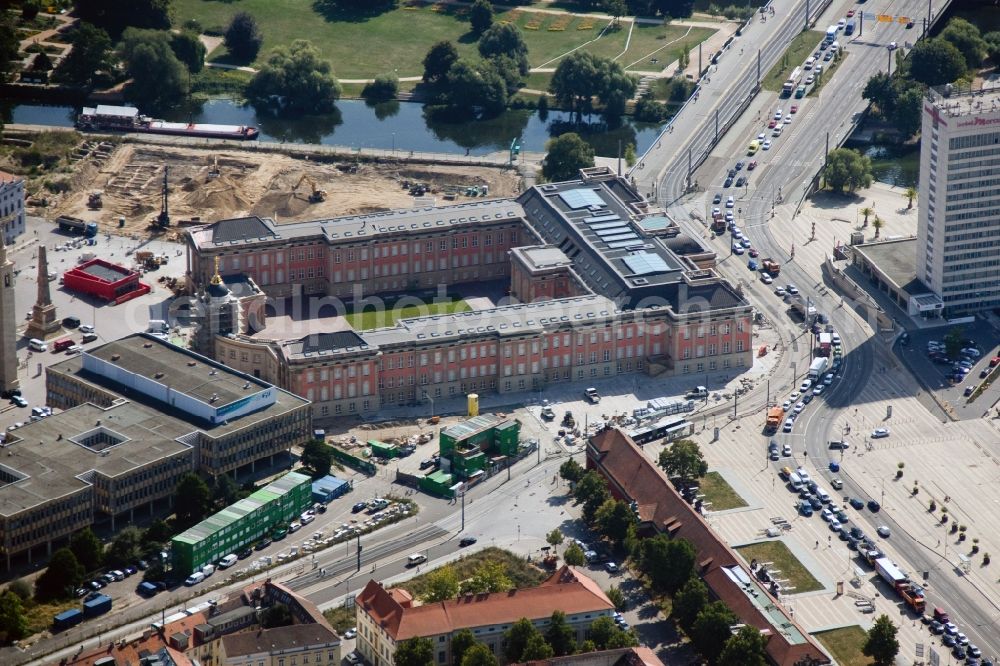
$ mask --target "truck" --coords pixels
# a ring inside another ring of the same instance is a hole
[[[790,97],[799,84],[799,79],[801,75],[801,68],[796,67],[783,85],[782,90],[782,97]]]
[[[809,369],[809,378],[816,380],[822,377],[822,376],[826,371],[829,364],[828,358],[824,357],[817,357],[812,362]]]
[[[836,25],[832,25],[827,28],[826,34],[824,40],[826,44],[830,44],[836,40],[838,29]]]
[[[60,230],[71,233],[82,234],[89,238],[96,237],[98,230],[98,226],[96,222],[87,222],[79,218],[64,215],[58,217],[56,221],[59,226]]]
[[[832,348],[832,334],[827,332],[821,332],[819,335],[819,346],[821,355],[827,357],[829,356]]]
[[[712,219],[711,230],[720,235],[726,231],[726,223],[723,215],[721,211],[713,210]]]
[[[106,595],[101,594],[83,603],[83,615],[86,617],[95,617],[111,610],[113,603],[112,598]]]
[[[780,406],[770,407],[767,413],[765,428],[765,432],[768,434],[772,434],[776,432],[784,417],[784,409]]]
[[[84,615],[80,609],[72,609],[61,612],[53,617],[53,631],[61,631],[80,624],[84,620]]]
[[[771,258],[766,258],[761,261],[761,270],[768,273],[775,278],[779,276],[780,272],[780,264]]]
[[[691,389],[685,394],[685,398],[689,399],[706,398],[707,400],[708,394],[708,389],[704,386],[698,386]]]
[[[887,558],[882,557],[875,560],[875,568],[878,573],[896,592],[901,599],[917,613],[923,613],[925,608],[925,600],[922,589],[911,582],[901,570]]]
[[[585,396],[588,401],[593,404],[597,404],[602,400],[596,388],[590,387],[585,390]]]
[[[788,294],[787,299],[791,310],[803,318],[808,323],[812,323],[817,313],[816,309],[808,299],[804,299],[801,295],[795,294]]]

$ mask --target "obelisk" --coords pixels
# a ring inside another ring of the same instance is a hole
[[[57,319],[55,306],[52,304],[49,287],[46,246],[40,245],[38,254],[37,300],[33,307],[31,320],[26,329],[25,335],[30,338],[35,338],[43,340],[60,332],[61,324]]]
[[[0,232],[0,329],[0,384],[4,395],[9,395],[10,391],[19,388],[18,371],[18,360],[16,351],[17,331],[17,323],[15,309],[14,271],[13,264],[7,255],[7,249],[3,238],[4,234]]]

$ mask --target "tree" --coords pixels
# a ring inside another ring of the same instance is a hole
[[[988,57],[992,60],[994,65],[1000,64],[1000,31],[992,31],[982,36],[986,45]]]
[[[550,621],[545,633],[545,640],[552,648],[555,656],[563,656],[573,653],[575,646],[575,630],[567,623],[565,612],[557,610],[552,613]]]
[[[864,655],[872,658],[874,666],[889,666],[894,663],[899,650],[899,643],[896,637],[897,629],[889,617],[884,614],[878,617],[868,632],[862,651]]]
[[[559,475],[562,479],[572,483],[578,482],[584,475],[586,471],[579,463],[572,459],[568,459],[559,467]]]
[[[143,544],[141,530],[133,525],[129,525],[122,529],[114,538],[106,554],[107,563],[113,565],[126,565],[140,558]]]
[[[653,588],[673,594],[691,577],[696,556],[694,546],[685,539],[669,539],[664,533],[642,541],[640,557],[640,567],[650,577]]]
[[[435,85],[443,82],[451,68],[459,59],[456,47],[450,41],[440,41],[432,46],[424,57],[423,64],[424,68],[423,79],[424,83]]]
[[[599,98],[608,115],[620,115],[624,110],[625,102],[635,94],[636,86],[635,80],[627,74],[619,63],[584,51],[576,51],[560,61],[550,83],[549,89],[561,104],[580,115],[591,112],[593,96]]]
[[[694,5],[694,0],[653,0],[653,6],[661,12],[664,17],[677,18],[686,18],[692,16]]]
[[[589,637],[594,643],[598,650],[606,650],[609,642],[616,631],[619,630],[614,621],[609,617],[598,617],[591,625],[589,632]]]
[[[454,666],[461,666],[463,657],[467,650],[478,644],[479,644],[470,630],[466,629],[462,629],[452,635],[451,644],[451,650]]]
[[[27,635],[28,623],[21,598],[7,589],[0,597],[0,631],[4,634],[5,640],[9,642],[23,638]]]
[[[689,482],[702,477],[707,473],[707,464],[699,447],[693,440],[682,439],[674,442],[668,447],[661,451],[659,457],[659,464],[669,478],[678,478],[683,481]]]
[[[333,458],[331,448],[322,441],[318,439],[312,439],[304,445],[300,461],[304,470],[314,479],[318,479],[329,474]]]
[[[126,95],[131,101],[153,107],[165,106],[174,103],[188,92],[189,75],[185,67],[175,55],[170,45],[170,38],[168,32],[127,28],[123,34],[119,51],[126,64],[128,74],[132,79],[125,91]]]
[[[362,92],[362,96],[369,101],[386,101],[391,100],[397,97],[399,89],[399,81],[398,77],[394,72],[378,74],[373,81],[366,84]]]
[[[580,169],[594,166],[595,150],[581,138],[578,134],[570,132],[548,141],[546,145],[547,153],[543,166],[543,176],[550,181],[564,181],[576,178]]]
[[[469,111],[480,109],[489,115],[495,115],[506,107],[508,92],[506,83],[497,70],[490,62],[474,62],[466,60],[459,60],[453,64],[445,78],[443,96],[443,101],[453,109]]]
[[[591,470],[584,475],[577,484],[574,490],[574,496],[578,502],[583,503],[583,516],[588,523],[593,521],[597,511],[610,497],[605,480],[595,471]],[[546,166],[548,161],[547,157]]]
[[[182,31],[170,34],[170,45],[175,55],[187,68],[190,73],[199,73],[203,68],[207,50],[198,35],[190,31]]]
[[[978,27],[963,18],[953,17],[939,35],[939,38],[951,43],[960,51],[965,59],[967,68],[971,69],[978,68],[983,62],[988,52],[987,42],[983,38]]]
[[[21,5],[21,10],[22,18],[27,21],[31,21],[35,19],[42,8],[40,0],[22,0]]]
[[[100,567],[104,560],[104,546],[91,529],[87,527],[74,534],[69,543],[69,549],[73,552],[74,556],[86,572],[95,570]]]
[[[524,652],[530,640],[536,636],[541,638],[541,634],[531,621],[526,618],[521,618],[515,622],[507,632],[505,636],[507,644],[505,650],[505,660],[509,663],[518,663],[522,661]]]
[[[765,650],[766,644],[766,639],[758,629],[751,625],[744,625],[738,632],[726,641],[718,660],[718,666],[764,666],[767,662]]]
[[[223,473],[215,477],[212,488],[212,495],[213,503],[223,507],[231,505],[240,499],[240,491],[234,480],[227,474]]]
[[[597,511],[595,517],[598,531],[618,546],[622,544],[627,536],[630,528],[634,528],[636,517],[629,504],[621,500],[609,499],[601,505]]]
[[[486,593],[503,592],[509,590],[513,587],[513,583],[507,574],[506,568],[502,562],[491,560],[484,560],[475,570],[471,578],[463,583],[462,587],[464,593],[479,594]]]
[[[673,597],[672,614],[686,630],[690,629],[699,613],[708,603],[708,590],[704,583],[696,576],[692,575]]]
[[[150,544],[159,545],[169,540],[172,536],[172,532],[164,520],[156,519],[145,530],[143,536],[144,543],[148,545]]]
[[[689,634],[696,649],[710,662],[715,663],[732,634],[730,627],[738,620],[732,611],[721,601],[715,601],[705,606],[699,613],[693,624]]]
[[[613,17],[615,25],[619,27],[621,17],[627,13],[627,7],[624,0],[605,0],[604,5],[605,11]]]
[[[177,520],[180,525],[185,527],[193,525],[204,518],[210,506],[210,492],[206,483],[197,475],[189,472],[180,479],[174,493],[174,507]]]
[[[275,603],[266,609],[263,614],[262,621],[262,625],[266,628],[271,628],[287,626],[291,625],[294,620],[291,611],[287,605],[283,603]]]
[[[170,28],[170,0],[76,0],[76,13],[82,21],[90,22],[104,29],[113,37],[118,37],[128,28],[165,30]]]
[[[32,595],[31,585],[23,578],[18,578],[9,583],[7,590],[14,594],[23,601],[26,601],[30,599]]]
[[[238,61],[248,63],[256,59],[258,55],[263,42],[263,36],[254,17],[245,11],[234,14],[224,33],[224,43],[231,56]]]
[[[923,103],[925,93],[922,84],[902,79],[909,84],[897,95],[895,108],[890,120],[905,138],[909,138],[918,132],[921,128]]]
[[[884,71],[880,71],[870,77],[865,86],[862,93],[862,97],[872,103],[876,108],[878,113],[881,117],[886,118],[891,114],[895,107],[896,99],[896,92],[894,87],[892,78]]]
[[[627,602],[624,594],[618,586],[611,586],[606,592],[606,594],[614,606],[616,611],[623,612],[627,606]]]
[[[12,19],[8,17],[0,21],[0,76],[11,71],[13,62],[18,59],[19,47],[20,42],[19,35]]]
[[[430,639],[421,637],[414,637],[401,642],[397,646],[394,660],[395,666],[428,666],[435,663],[434,658],[434,646]]]
[[[487,0],[475,0],[469,11],[469,18],[473,34],[480,35],[490,28],[494,19],[494,10],[492,4]]]
[[[869,187],[873,179],[871,162],[870,158],[853,149],[839,148],[830,152],[827,157],[827,162],[824,172],[825,181],[835,192],[842,193],[846,190],[851,191],[861,188]]]
[[[884,222],[876,215],[873,221],[872,226],[875,231],[874,238],[877,239],[880,237],[880,229],[884,226]]]
[[[951,43],[940,38],[918,40],[910,53],[910,70],[912,77],[916,80],[931,86],[935,86],[952,82],[965,74],[966,70],[966,61],[961,52]]]
[[[521,76],[528,75],[529,67],[527,56],[528,52],[527,46],[520,31],[514,24],[495,24],[485,31],[480,38],[478,49],[480,54],[483,58],[490,59],[500,56],[506,56],[513,59]]]
[[[964,329],[959,326],[955,326],[944,335],[943,340],[947,352],[950,357],[957,357],[964,346]]]
[[[341,93],[341,87],[334,75],[331,63],[320,58],[320,52],[307,40],[295,40],[289,48],[279,47],[272,50],[265,64],[252,78],[247,89],[247,96],[256,105],[292,114],[317,114],[331,111]]]
[[[874,209],[870,207],[866,206],[866,207],[861,208],[859,212],[864,216],[863,226],[867,227],[869,218],[870,215],[874,213]]]
[[[36,598],[42,602],[65,598],[71,594],[73,589],[82,581],[85,571],[71,550],[67,548],[61,548],[52,555],[47,568],[35,581]]]
[[[914,187],[907,187],[903,195],[905,197],[906,197],[908,202],[907,207],[908,209],[912,209],[913,205],[913,200],[917,197],[918,193]]]
[[[546,539],[547,543],[555,549],[564,542],[564,536],[561,531],[557,528],[555,528],[546,535]]]
[[[451,565],[446,565],[428,573],[426,577],[426,590],[422,597],[426,603],[438,602],[453,599],[459,594],[459,582],[457,574]]]
[[[549,659],[554,656],[554,650],[540,633],[530,636],[521,657],[524,662]]]
[[[576,566],[584,566],[586,562],[585,556],[583,550],[575,543],[571,543],[566,549],[563,555],[564,560],[567,565]]]
[[[107,75],[112,68],[111,52],[112,44],[107,32],[88,22],[79,22],[72,34],[71,41],[72,48],[69,53],[56,67],[54,74],[55,80],[73,85],[91,86],[101,74]]]
[[[497,666],[498,660],[491,651],[485,644],[477,642],[466,651],[462,659],[461,666]]]

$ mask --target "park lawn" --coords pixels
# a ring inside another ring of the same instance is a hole
[[[645,71],[661,70],[670,63],[678,59],[681,51],[695,49],[699,43],[711,37],[716,31],[708,28],[670,25],[643,24],[635,25],[627,52],[618,57],[617,61],[626,69]],[[655,64],[649,60],[655,57],[659,61]],[[615,57],[619,53],[614,53],[608,57]],[[706,60],[710,56],[706,53]]]
[[[797,67],[801,67],[805,60],[817,49],[819,44],[826,35],[822,32],[814,30],[798,33],[782,57],[768,73],[762,82],[762,87],[767,90],[778,92],[782,91],[782,86],[790,73]]]
[[[779,577],[788,581],[788,585],[794,588],[790,593],[797,594],[819,590],[823,588],[819,582],[791,552],[782,541],[770,540],[738,547],[735,549],[749,562],[755,558],[759,562],[772,562],[772,567],[779,571]]]
[[[720,511],[744,507],[748,506],[745,500],[739,495],[735,491],[718,472],[713,471],[706,474],[700,481],[700,492],[705,495],[705,501],[711,503],[710,510],[715,511]]]
[[[400,319],[464,312],[472,309],[465,301],[459,298],[455,298],[450,301],[432,302],[419,305],[406,305],[402,307],[390,306],[383,310],[376,310],[372,308],[366,308],[360,312],[353,312],[344,316],[355,330],[367,330],[392,326]]]
[[[482,550],[461,558],[450,563],[457,575],[459,582],[471,578],[478,566],[484,562],[492,560],[503,564],[508,577],[512,582],[515,589],[537,586],[546,578],[548,574],[525,560],[524,557],[496,547],[488,547]],[[429,570],[409,580],[400,582],[395,586],[406,590],[418,598],[426,594],[428,574],[434,570]]]
[[[862,647],[867,634],[859,625],[853,625],[825,631],[817,632],[812,635],[826,648],[840,666],[867,666],[871,665],[871,659],[862,653]]]

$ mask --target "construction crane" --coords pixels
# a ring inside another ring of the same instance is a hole
[[[311,189],[310,195],[308,197],[309,203],[317,203],[325,201],[327,198],[327,191],[320,189],[318,189],[315,181],[307,174],[303,174],[292,190],[295,191],[305,182],[309,184]]]
[[[156,220],[157,225],[164,228],[170,226],[170,220],[168,208],[168,179],[169,167],[165,165],[164,170],[163,181],[161,195],[161,211]]]
[[[217,178],[222,174],[218,166],[218,160],[217,155],[214,158],[212,167],[210,167],[207,175],[208,179],[212,179]]]

